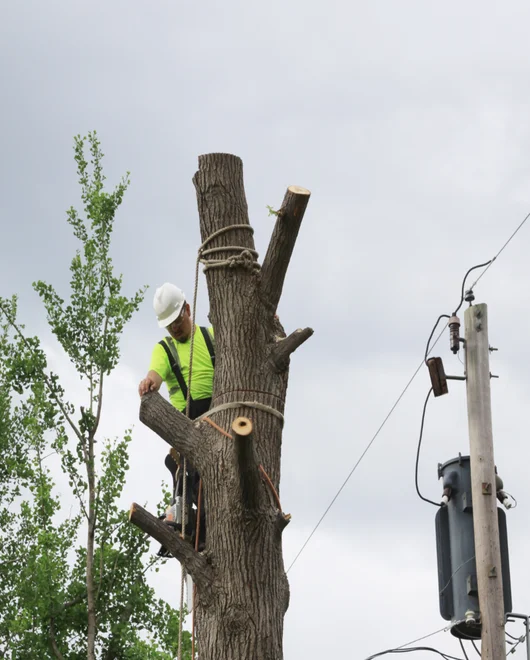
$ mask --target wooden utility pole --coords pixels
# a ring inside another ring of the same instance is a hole
[[[504,623],[505,619],[497,506],[491,411],[488,328],[487,307],[484,303],[468,307],[465,313],[465,335],[468,415],[474,532],[477,580],[482,631],[481,657],[485,660],[506,660]]]

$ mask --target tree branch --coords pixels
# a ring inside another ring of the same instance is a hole
[[[178,451],[200,471],[202,466],[201,457],[202,434],[195,426],[192,421],[183,414],[175,409],[172,405],[157,392],[150,392],[142,395],[140,410],[140,420],[170,445]]]
[[[213,579],[213,570],[205,555],[196,552],[190,542],[183,539],[163,521],[151,514],[138,504],[132,503],[130,511],[129,520],[144,532],[163,545],[172,555],[178,559],[200,589],[209,586]]]
[[[79,430],[70,417],[66,409],[65,405],[56,393],[50,378],[43,369],[41,372],[43,376],[46,386],[50,394],[54,399],[59,407],[59,409],[81,443],[83,439]],[[35,353],[33,349],[15,321],[5,309],[3,305],[0,302],[0,308],[6,317],[10,325],[21,339],[26,348],[33,354]]]
[[[58,648],[55,636],[54,618],[51,616],[49,627],[49,637],[51,646],[55,657],[59,660],[64,660],[64,657]]]
[[[314,332],[312,328],[306,328],[304,329],[297,329],[287,337],[279,341],[273,348],[270,355],[270,361],[274,370],[278,373],[280,373],[288,369],[290,360],[290,355],[303,343],[312,336]]]
[[[288,186],[280,211],[278,213],[276,223],[262,267],[262,291],[266,301],[272,305],[275,312],[281,296],[285,277],[297,237],[311,193],[307,189],[296,186]]]
[[[74,598],[62,604],[58,611],[57,610],[56,614],[61,612],[83,602],[87,597],[87,593],[85,591],[85,593]]]
[[[249,509],[256,509],[259,502],[259,497],[262,486],[258,471],[258,462],[256,459],[252,434],[253,426],[251,420],[245,417],[237,417],[232,424],[232,429],[234,433],[236,451],[238,463],[241,488],[244,506]]]
[[[280,535],[290,522],[291,520],[291,514],[285,514],[280,511],[278,511],[276,519],[276,526]]]

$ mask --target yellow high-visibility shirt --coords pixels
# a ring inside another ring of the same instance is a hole
[[[195,325],[195,330],[191,394],[192,400],[198,400],[212,397],[214,369],[209,351],[199,326]],[[153,350],[149,370],[156,371],[167,385],[172,405],[182,412],[186,407],[186,401],[171,367],[164,347],[157,343]],[[183,376],[186,384],[188,384],[189,372],[189,362],[191,343],[191,334],[187,341],[179,342],[168,336],[163,340],[167,343],[171,342],[177,351]],[[213,338],[213,327],[207,328]]]

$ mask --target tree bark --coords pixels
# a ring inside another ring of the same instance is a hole
[[[164,522],[151,514],[138,504],[133,503],[130,510],[129,520],[160,543],[182,563],[197,585],[208,586],[213,576],[212,569],[208,560],[204,554],[196,552],[188,541],[181,538],[180,534],[176,532]]]
[[[214,424],[200,421],[170,425],[170,414],[153,412],[161,406],[157,396],[147,395],[142,398],[141,419],[196,464],[202,477],[207,524],[205,553],[184,552],[182,545],[174,545],[172,551],[192,573],[192,563],[201,559],[201,569],[194,568],[202,583],[197,583],[196,615],[198,643],[201,660],[282,660],[283,618],[289,603],[289,589],[282,556],[282,531],[290,518],[279,511],[279,499],[282,423],[277,413],[284,413],[290,354],[313,333],[310,329],[294,333],[287,339],[275,314],[289,262],[310,193],[305,189],[289,187],[281,208],[262,269],[256,263],[252,232],[240,225],[249,226],[241,159],[227,154],[211,154],[199,157],[199,169],[193,180],[196,187],[202,242],[226,227],[208,243],[207,249],[214,248],[215,267],[208,268],[209,257],[204,255],[210,306],[210,318],[216,334],[216,362],[212,406],[209,415]],[[139,525],[139,506],[133,505],[135,513],[130,519]],[[141,528],[151,534],[154,524],[151,520]],[[262,469],[270,479],[270,486],[260,476]],[[224,404],[236,404],[228,409],[214,409]]]
[[[89,496],[88,518],[87,541],[86,574],[87,598],[87,660],[95,660],[96,620],[95,586],[94,581],[94,557],[95,537],[96,515],[96,506],[94,458],[94,441],[93,436],[88,439],[88,461],[86,465]]]

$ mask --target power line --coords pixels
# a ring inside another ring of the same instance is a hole
[[[452,658],[454,657],[430,647],[416,647],[408,649],[405,647],[410,647],[418,642],[422,641],[442,632],[446,632],[450,630],[455,626],[463,623],[465,619],[457,621],[428,634],[415,639],[392,649],[386,650],[369,656],[366,660],[372,660],[385,654],[400,653],[411,651],[424,650],[434,651],[445,658]]]
[[[465,650],[464,645],[461,638],[459,638],[459,640],[460,646],[465,658],[465,660],[469,660],[469,658]]]
[[[504,250],[527,221],[530,216],[530,213],[528,213],[523,220],[508,239],[493,258],[485,269],[476,280],[471,287],[472,290],[489,269]]]
[[[409,653],[419,651],[426,651],[438,654],[445,660],[462,660],[455,656],[444,653],[432,647],[425,647],[415,647],[400,649],[391,649],[380,652],[368,657],[366,660],[372,660],[381,656],[388,654],[396,654]]]
[[[430,342],[437,326],[440,320],[448,315],[441,315],[435,325],[431,334],[428,342],[425,356],[420,363],[407,383],[399,396],[351,470],[317,523],[286,571],[287,574],[294,565],[315,533],[363,459],[366,454],[369,450],[390,417],[402,399],[424,364],[429,351],[435,347],[445,331],[447,323],[431,347]],[[459,310],[463,302],[465,281],[470,272],[485,265],[485,269],[480,275],[470,288],[473,289],[508,245],[530,217],[529,212],[496,254],[489,262],[475,266],[468,270],[464,278],[462,285],[462,299],[458,308]]]
[[[423,358],[417,368],[386,416],[366,447],[344,481],[317,523],[304,543],[287,570],[287,574],[293,566],[313,536],[342,491],[372,445],[390,417],[395,409],[398,405],[424,364]],[[444,331],[441,332],[432,347],[434,347],[441,337]]]
[[[411,641],[401,645],[396,649],[401,649],[433,636],[442,632],[446,632],[452,628],[453,626],[463,622],[464,621],[459,621],[439,629],[433,632]]]

